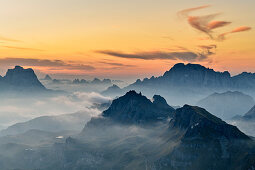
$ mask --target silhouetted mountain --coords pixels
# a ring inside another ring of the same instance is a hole
[[[181,108],[176,110],[175,116],[174,117],[170,122],[170,128],[186,129],[186,132],[184,136],[186,138],[202,138],[205,140],[209,140],[212,138],[217,138],[224,137],[231,140],[232,139],[249,139],[249,137],[240,131],[237,127],[230,125],[223,121],[219,118],[211,114],[204,109],[199,107],[186,105]]]
[[[27,69],[22,68],[24,67],[17,66],[13,69],[8,69],[8,70],[5,76],[1,78],[0,85],[0,89],[3,90],[10,90],[21,91],[25,91],[29,90],[31,93],[31,91],[35,91],[46,90],[46,89],[41,83],[38,79],[34,72],[31,68]]]
[[[33,130],[38,130],[51,132],[70,131],[79,131],[83,128],[85,123],[90,119],[89,113],[83,112],[81,112],[83,111],[71,114],[67,114],[55,116],[44,116],[36,118],[33,119],[26,122],[20,123],[15,124],[11,126],[4,130],[0,131],[0,136],[11,135],[15,135],[25,133],[26,131]]]
[[[255,117],[255,106],[253,106],[244,116],[244,118],[248,119],[251,118],[249,119],[254,119]]]
[[[131,90],[141,91],[148,96],[152,96],[153,94],[157,94],[164,95],[167,101],[175,105],[179,105],[185,103],[190,103],[194,104],[200,99],[214,92],[222,92],[232,90],[237,90],[243,92],[252,92],[255,88],[255,74],[249,73],[243,73],[239,75],[231,77],[230,73],[228,71],[222,72],[217,72],[212,69],[207,68],[198,64],[187,64],[179,63],[174,65],[171,69],[163,74],[163,76],[157,77],[146,78],[142,80],[139,79],[134,83],[124,88],[123,91],[124,92]],[[119,91],[118,89],[115,90]]]
[[[165,100],[165,99],[160,96],[154,96],[153,98],[153,102],[152,102],[140,93],[141,94],[139,94],[134,91],[130,91],[123,96],[117,99],[113,100],[112,104],[111,105],[107,110],[102,113],[103,117],[108,117],[118,122],[129,123],[135,123],[140,124],[144,123],[153,122],[171,117],[173,112],[174,112],[174,109],[167,104]]]
[[[170,121],[169,134],[174,134],[173,138],[179,139],[178,145],[175,146],[171,152],[157,160],[157,166],[161,169],[193,169],[191,170],[200,169],[248,169],[252,167],[255,162],[248,159],[254,159],[254,141],[242,132],[236,127],[228,124],[208,112],[204,109],[194,106],[185,105],[184,107],[177,109],[174,118]]]
[[[201,100],[197,103],[197,105],[202,107],[208,110],[208,111],[221,118],[228,119],[229,119],[235,116],[235,115],[239,115],[245,113],[255,104],[254,99],[250,96],[240,92],[236,91],[232,92],[233,91],[226,91],[228,92],[220,93],[214,93],[211,95]]]
[[[52,80],[52,78],[47,74],[43,80]]]
[[[114,84],[114,85],[111,86],[106,89],[106,90],[100,93],[103,95],[112,96],[116,96],[123,93],[123,90],[118,86]]]
[[[232,79],[234,80],[236,88],[254,89],[255,81],[255,73],[250,73],[244,72],[238,75],[234,76],[233,77]]]
[[[90,83],[86,80],[84,79],[79,80],[81,79],[75,79],[74,81],[73,79],[73,84],[81,84]]]

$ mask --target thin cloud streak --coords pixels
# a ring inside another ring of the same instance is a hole
[[[61,60],[54,60],[42,59],[16,58],[4,58],[0,59],[0,66],[4,66],[3,67],[7,66],[11,66],[18,65],[32,67],[40,67],[53,68],[59,70],[63,69],[76,70],[84,70],[88,71],[95,70],[96,68],[90,65],[80,64],[76,62],[68,63],[70,62],[65,62]]]
[[[190,13],[194,11],[206,8],[210,7],[212,5],[203,5],[205,6],[201,6],[192,8],[185,9],[183,10],[178,12],[178,15],[181,16],[187,17],[189,14]]]
[[[222,27],[226,26],[232,23],[233,22],[221,21],[213,21],[209,23],[208,22],[207,26],[210,30]]]
[[[129,53],[125,53],[117,51],[103,50],[95,52],[99,53],[116,57],[130,59],[134,59],[153,60],[179,60],[191,62],[194,61],[200,61],[205,60],[209,57],[207,56],[214,54],[211,52],[207,51],[199,53],[191,52],[192,51],[178,52],[169,52],[161,51],[145,52]]]
[[[225,32],[225,33],[219,35],[218,38],[220,40],[225,40],[225,36],[229,34],[230,34],[236,33],[249,31],[253,28],[246,26],[240,26],[242,27],[238,27],[233,30],[229,32]]]
[[[13,46],[3,46],[1,47],[12,49],[22,50],[35,51],[44,51],[46,50],[32,48],[19,47]]]
[[[3,41],[17,42],[22,42],[19,40],[14,39],[1,36],[0,35],[0,40]]]
[[[112,66],[123,67],[136,67],[133,65],[129,65],[115,62],[111,62],[101,61],[98,63],[100,63]]]

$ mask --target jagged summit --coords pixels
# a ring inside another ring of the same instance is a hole
[[[186,138],[192,138],[196,137],[203,138],[207,140],[211,138],[217,138],[224,137],[228,139],[249,139],[249,137],[240,131],[237,127],[230,125],[223,121],[219,118],[211,114],[204,109],[196,106],[194,106],[185,105],[181,108],[176,110],[174,117],[170,122],[170,128],[176,128],[186,130],[185,137]]]
[[[198,88],[202,87],[212,89],[224,88],[225,89],[251,88],[255,88],[255,86],[250,83],[250,80],[255,83],[255,74],[244,72],[236,76],[231,77],[230,73],[228,71],[220,72],[214,71],[213,69],[207,68],[199,64],[192,64],[176,63],[170,70],[165,72],[162,76],[158,77],[146,78],[142,81],[138,79],[135,83],[130,86],[132,87],[137,85],[142,86],[153,86],[158,85],[163,86],[186,87],[194,87]]]
[[[24,69],[23,67],[19,66],[15,66],[15,68],[13,69],[8,69],[8,70],[5,76],[2,78],[0,86],[1,86],[3,90],[44,90],[46,89],[41,83],[34,72],[32,68]]]
[[[109,117],[114,120],[125,123],[138,123],[154,122],[159,120],[166,119],[171,116],[174,109],[167,105],[162,97],[154,97],[156,98],[156,102],[152,102],[147,98],[140,93],[136,93],[134,90],[127,92],[125,95],[114,100],[108,110],[105,111],[101,114],[105,117]],[[165,106],[161,108],[160,106]]]
[[[175,110],[175,109],[167,104],[167,102],[162,96],[158,95],[154,95],[152,99],[153,100],[153,104],[159,108],[166,109],[170,111],[170,112],[174,112]]]

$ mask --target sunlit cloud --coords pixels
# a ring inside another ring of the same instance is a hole
[[[212,21],[207,24],[207,28],[211,30],[214,29],[226,26],[227,25],[231,24],[231,22],[223,21]]]
[[[218,40],[223,40],[225,39],[225,35],[235,33],[247,31],[252,29],[250,27],[245,26],[239,27],[229,32],[226,32],[219,35],[215,37],[214,37],[213,33],[215,32],[212,30],[219,28],[224,27],[231,24],[233,22],[226,21],[222,21],[212,20],[217,17],[220,13],[207,15],[203,16],[193,16],[189,15],[190,13],[194,11],[199,10],[210,7],[210,5],[204,5],[206,6],[202,6],[193,8],[186,9],[179,12],[178,11],[178,15],[183,17],[186,18],[190,26],[191,26],[197,30],[206,34],[211,38],[209,39]]]
[[[192,8],[185,9],[183,10],[178,12],[179,17],[180,16],[184,16],[187,17],[191,12],[202,9],[210,7],[212,5],[203,5],[205,6],[201,6]]]
[[[224,40],[226,35],[240,32],[250,31],[252,28],[247,26],[240,26],[242,27],[238,27],[233,30],[229,32],[225,32],[225,33],[219,35],[218,38],[220,40]]]

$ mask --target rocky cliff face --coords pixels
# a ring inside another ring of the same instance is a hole
[[[212,69],[206,68],[203,66],[196,64],[188,64],[186,65],[182,63],[178,63],[180,64],[177,64],[164,74],[163,77],[164,80],[169,82],[171,85],[176,86],[182,86],[197,87],[218,88],[218,87],[223,88],[230,87],[232,86],[230,82],[231,77],[229,72],[216,72]]]
[[[248,89],[251,88],[255,88],[254,81],[255,83],[255,74],[245,72],[236,76],[232,77],[228,71],[222,72],[217,72],[212,69],[210,69],[198,64],[188,64],[186,65],[182,63],[178,63],[172,67],[169,71],[165,72],[163,76],[155,78],[155,77],[149,78],[151,79],[146,78],[142,81],[138,79],[133,85],[145,86],[148,85],[162,85],[174,87],[182,87],[197,88],[220,89],[233,89],[244,88]]]
[[[174,109],[167,104],[165,100],[165,99],[160,96],[155,96],[153,97],[154,101],[152,102],[140,93],[141,94],[139,94],[134,91],[129,91],[126,95],[114,100],[113,101],[110,107],[105,111],[101,114],[105,117],[110,117],[110,118],[119,122],[128,123],[138,123],[138,124],[142,123],[155,122],[159,120],[163,120],[167,119],[173,115]]]
[[[204,109],[196,106],[192,106],[186,105],[185,106],[179,109],[177,109],[174,117],[170,122],[170,128],[175,128],[182,129],[186,131],[184,137],[187,138],[200,138],[206,140],[214,139],[223,137],[230,140],[237,139],[241,140],[242,139],[249,139],[249,137],[243,133],[234,126],[230,125],[223,121],[219,118],[211,114]]]
[[[169,134],[175,133],[176,134],[175,138],[179,138],[180,142],[169,154],[160,158],[157,162],[157,167],[164,169],[230,169],[234,168],[241,169],[246,166],[250,167],[253,165],[244,161],[248,154],[244,153],[249,150],[249,144],[253,142],[250,138],[235,127],[226,123],[220,119],[212,115],[204,109],[193,106],[186,105],[178,110],[177,108],[174,118],[170,121],[169,128]],[[234,162],[230,164],[227,162]]]
[[[23,67],[17,66],[13,69],[9,69],[6,74],[2,79],[1,77],[0,86],[1,86],[3,90],[17,90],[21,91],[30,90],[44,90],[46,89],[41,83],[38,79],[36,75],[32,69],[24,69]]]

